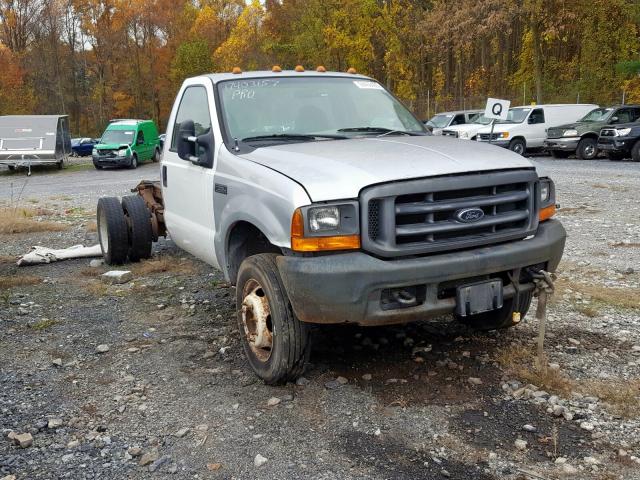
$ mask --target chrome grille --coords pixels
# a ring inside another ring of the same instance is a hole
[[[372,187],[364,190],[361,197],[361,207],[363,211],[363,248],[382,256],[394,256],[424,254],[433,252],[459,249],[523,238],[534,232],[537,227],[537,174],[533,171],[508,171],[464,175],[398,182]],[[482,210],[483,216],[479,220],[468,223],[461,222],[455,215],[468,208]]]
[[[442,133],[443,136],[451,136],[457,138],[458,138],[459,134],[459,132],[454,130],[443,130]]]
[[[491,137],[491,140],[496,140],[499,138],[499,134],[497,133],[492,133],[494,134],[488,133],[482,133],[478,135],[481,141],[489,141]]]
[[[549,128],[547,132],[547,138],[559,138],[563,137],[564,131],[563,129],[555,128]]]

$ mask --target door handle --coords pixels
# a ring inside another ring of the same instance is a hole
[[[163,187],[167,188],[167,168],[164,164],[162,167],[162,179]]]

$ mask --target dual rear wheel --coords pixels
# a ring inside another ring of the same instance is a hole
[[[128,260],[134,262],[151,257],[153,234],[151,223],[151,215],[142,197],[135,195],[123,197],[122,202],[115,197],[104,197],[99,199],[97,210],[97,226],[100,246],[106,263],[110,265],[123,264]]]

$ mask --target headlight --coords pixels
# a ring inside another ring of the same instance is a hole
[[[463,132],[459,132],[459,138],[461,138],[465,139],[469,138],[469,133],[465,131],[461,131]]]
[[[121,149],[117,151],[118,156],[126,156],[128,152],[128,149]]]
[[[346,203],[327,205],[314,205],[298,208],[293,215],[291,227],[291,250],[303,252],[356,249],[360,248],[360,240],[358,202],[354,201]]]
[[[631,128],[623,128],[621,129],[616,129],[617,135],[620,136],[626,136],[631,132]]]
[[[539,221],[542,222],[552,217],[556,212],[555,185],[551,179],[547,177],[542,177],[539,182],[539,196],[540,200]]]
[[[577,130],[573,129],[568,129],[570,130],[566,130],[563,132],[563,136],[568,137],[573,137],[578,136],[578,134]]]
[[[509,132],[502,132],[498,133],[498,138],[508,138],[509,136]]]
[[[308,209],[310,231],[314,233],[318,232],[331,231],[337,230],[340,224],[340,209],[336,206],[329,207],[319,207]]]
[[[92,151],[92,155],[96,155],[98,154],[98,150],[95,148],[93,148]]]

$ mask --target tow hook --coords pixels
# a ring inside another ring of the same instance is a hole
[[[545,370],[547,365],[546,358],[544,351],[544,341],[546,325],[546,314],[548,297],[554,293],[555,289],[554,281],[555,275],[543,270],[537,270],[529,269],[528,272],[531,276],[535,285],[534,296],[538,298],[538,302],[536,312],[536,318],[539,323],[539,327],[537,347],[537,365],[540,370]]]

